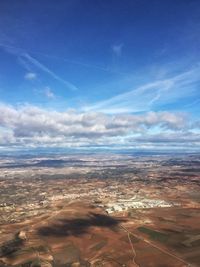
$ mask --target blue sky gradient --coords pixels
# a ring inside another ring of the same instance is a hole
[[[0,6],[0,149],[44,147],[110,147],[140,149],[174,149],[199,150],[200,146],[200,107],[200,2],[196,0],[154,0],[150,1],[146,0],[61,0],[57,2],[52,0],[35,1],[29,0],[1,0]]]

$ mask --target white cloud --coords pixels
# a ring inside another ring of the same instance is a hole
[[[73,91],[78,90],[78,88],[73,84],[65,79],[62,78],[53,71],[49,69],[46,65],[43,64],[35,58],[28,53],[24,52],[24,50],[16,47],[12,46],[5,45],[0,43],[0,47],[3,47],[7,53],[16,55],[17,56],[19,60],[26,69],[29,70],[31,69],[29,65],[33,65],[42,71],[47,73],[49,75],[54,79],[63,84],[69,89]],[[26,77],[29,79],[31,79],[33,75],[27,75],[31,77]]]
[[[54,99],[55,97],[54,93],[52,91],[49,87],[46,87],[44,91],[45,96],[50,99]]]
[[[148,112],[144,114],[136,115],[126,114],[128,115],[108,115],[96,112],[88,112],[82,113],[74,111],[69,111],[61,112],[39,108],[35,106],[24,106],[17,108],[11,106],[0,104],[0,146],[26,146],[30,147],[45,146],[60,146],[64,147],[73,146],[87,146],[112,145],[116,146],[120,144],[131,146],[130,140],[135,140],[134,142],[141,145],[141,141],[135,138],[143,138],[144,144],[149,142],[148,138],[156,128],[160,135],[167,132],[172,133],[177,133],[185,131],[189,128],[188,121],[184,114],[178,114],[167,112]],[[152,142],[155,146],[155,141]]]
[[[116,56],[120,56],[122,52],[123,44],[117,44],[119,45],[114,45],[111,47],[113,52]]]
[[[197,67],[190,70],[191,71],[186,71],[180,74],[166,79],[158,80],[148,83],[132,89],[126,92],[98,102],[94,104],[83,107],[83,111],[96,111],[108,113],[112,114],[119,113],[138,112],[151,110],[156,107],[160,105],[164,105],[176,102],[177,101],[181,101],[183,98],[194,97],[198,94],[198,88],[196,85],[200,82],[199,70],[200,72],[200,67]]]
[[[53,78],[63,84],[68,88],[73,91],[78,89],[75,85],[64,79],[59,76],[54,72],[51,70],[46,66],[31,56],[27,53],[22,53],[24,54],[19,55],[29,62],[35,66],[39,69],[45,72],[51,76]]]
[[[37,74],[32,72],[29,72],[25,74],[24,78],[27,80],[35,80],[37,78]]]

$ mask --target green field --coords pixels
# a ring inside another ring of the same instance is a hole
[[[165,242],[169,239],[169,235],[161,232],[159,232],[155,230],[150,229],[142,226],[143,227],[138,227],[137,229],[141,232],[148,235],[151,238],[149,239],[155,240],[161,242]]]

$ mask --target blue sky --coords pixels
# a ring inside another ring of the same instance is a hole
[[[0,145],[1,149],[24,147],[109,147],[140,149],[185,149],[198,150],[200,146],[199,126],[200,100],[200,2],[196,0],[150,0],[66,0],[55,1],[49,0],[38,1],[26,0],[1,0],[0,5]]]

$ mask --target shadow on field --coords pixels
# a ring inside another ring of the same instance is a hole
[[[106,228],[110,228],[115,231],[115,227],[121,222],[125,221],[125,220],[113,218],[107,215],[92,213],[91,212],[87,218],[62,219],[59,219],[56,224],[53,224],[49,226],[45,226],[38,229],[38,234],[44,236],[68,236],[72,235],[77,236],[87,233],[88,228],[93,226]]]

